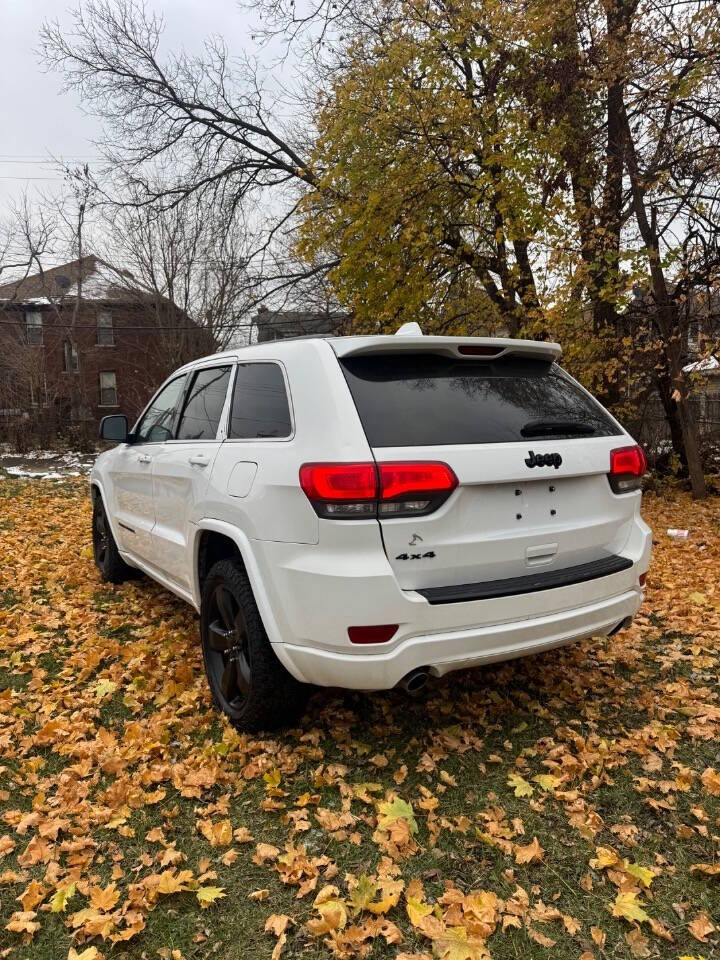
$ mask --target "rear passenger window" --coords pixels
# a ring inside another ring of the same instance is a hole
[[[176,437],[181,440],[204,440],[215,439],[225,401],[231,368],[226,366],[202,369],[195,374],[185,402]]]
[[[229,438],[244,439],[283,438],[289,437],[292,431],[288,397],[281,367],[275,362],[255,362],[238,365],[233,397]]]

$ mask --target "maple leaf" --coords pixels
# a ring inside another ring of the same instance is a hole
[[[207,909],[219,899],[223,899],[226,895],[224,888],[215,886],[201,886],[196,891],[196,896],[198,901],[203,909]]]
[[[540,774],[533,777],[533,782],[538,783],[545,792],[550,792],[554,791],[561,781],[558,777],[550,774]]]
[[[643,935],[642,930],[638,927],[634,927],[625,934],[625,941],[630,947],[632,955],[639,958],[646,958],[652,955],[649,947],[649,939]]]
[[[434,951],[440,960],[490,960],[490,955],[483,940],[475,938],[469,938],[465,927],[456,926],[448,929],[439,937],[434,939],[433,946]]]
[[[33,910],[46,896],[48,889],[36,880],[31,880],[24,892],[16,898],[22,905],[24,912]]]
[[[10,920],[5,928],[9,931],[17,933],[23,933],[31,936],[40,929],[40,923],[35,920],[36,914],[34,911],[17,911],[11,915]]]
[[[432,913],[432,907],[428,904],[421,901],[413,897],[406,897],[406,911],[411,923],[414,927],[422,928],[422,923],[425,917]]]
[[[97,698],[101,699],[115,692],[118,686],[116,682],[106,679],[102,679],[97,684],[95,690],[95,694]]]
[[[634,891],[618,892],[612,908],[612,915],[616,917],[621,917],[630,921],[647,922],[651,919],[637,901],[637,895]]]
[[[703,772],[701,776],[701,781],[706,790],[712,795],[716,796],[720,796],[720,772],[708,767]]]
[[[644,887],[649,888],[656,874],[653,870],[639,865],[635,863],[629,863],[626,859],[623,863],[625,872],[637,879]]]
[[[534,792],[532,785],[525,780],[522,776],[516,773],[513,773],[508,776],[507,785],[513,789],[515,796],[519,798],[532,796]]]
[[[523,846],[516,845],[514,849],[516,863],[525,864],[542,860],[545,854],[545,851],[538,842],[537,837],[533,837],[533,841],[530,844]]]
[[[397,796],[392,802],[381,802],[378,806],[379,813],[378,822],[378,826],[382,829],[391,830],[394,823],[399,820],[405,820],[409,825],[410,833],[413,835],[418,832],[418,827],[411,804]]]
[[[358,879],[356,885],[349,891],[349,900],[355,912],[359,912],[367,908],[370,903],[375,897],[379,887],[369,879],[367,875],[363,874]]]
[[[215,822],[209,819],[197,821],[197,830],[210,841],[211,846],[229,846],[233,838],[232,826],[228,819]]]
[[[120,898],[120,893],[117,889],[115,883],[111,883],[104,889],[100,887],[90,887],[88,894],[90,899],[90,905],[94,908],[107,912],[113,909]]]
[[[50,910],[55,913],[61,912],[65,912],[68,900],[72,898],[75,892],[75,883],[72,883],[66,887],[58,889],[50,900]]]
[[[698,863],[692,865],[690,868],[690,872],[700,872],[710,876],[716,876],[720,875],[720,864],[712,864]]]
[[[0,837],[0,859],[1,859],[12,851],[16,845],[11,836],[7,834]]]
[[[69,951],[67,960],[103,960],[103,956],[95,946],[90,946],[78,954],[75,949],[71,947]]]
[[[699,912],[687,928],[694,938],[703,943],[707,942],[707,936],[717,929],[710,920],[706,912]]]
[[[156,889],[159,894],[166,895],[171,895],[176,893],[185,891],[189,889],[188,883],[192,880],[192,872],[188,870],[182,871],[176,875],[174,870],[170,869],[162,872],[157,879]],[[152,878],[146,878],[146,883],[151,879]]]
[[[276,937],[280,937],[285,931],[289,925],[293,923],[292,917],[282,914],[272,914],[266,919],[264,927],[265,932],[272,932]]]

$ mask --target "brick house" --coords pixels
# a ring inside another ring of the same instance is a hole
[[[272,311],[263,306],[258,311],[253,319],[253,325],[257,331],[257,342],[260,343],[282,339],[304,336],[335,336],[350,332],[351,314],[329,310],[288,310]]]
[[[22,429],[42,441],[50,441],[58,434],[74,430],[92,438],[102,415],[119,412],[135,418],[164,377],[182,363],[215,349],[206,332],[167,299],[149,294],[135,286],[132,275],[92,255],[0,286],[0,440]]]

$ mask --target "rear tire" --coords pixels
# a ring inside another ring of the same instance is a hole
[[[200,620],[203,657],[206,674],[214,702],[236,728],[244,732],[272,730],[291,725],[302,715],[307,701],[308,688],[294,679],[278,660],[267,637],[246,572],[239,560],[220,560],[213,565],[203,585]]]
[[[92,538],[93,544],[94,561],[103,581],[115,584],[119,584],[136,576],[136,571],[125,562],[120,555],[110,527],[100,492],[98,492],[93,494]]]

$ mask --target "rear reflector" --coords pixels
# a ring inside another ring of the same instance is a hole
[[[392,625],[352,626],[348,628],[348,633],[351,643],[358,644],[365,644],[384,643],[389,641],[394,635],[398,628],[398,624]]]
[[[642,573],[639,577],[639,585],[640,587],[644,587],[646,583],[646,581],[647,573]]]
[[[642,448],[638,445],[613,449],[610,454],[610,470],[608,476],[611,487],[616,494],[625,493],[640,489],[642,480],[647,468],[647,462]]]
[[[319,516],[329,519],[365,519],[378,516],[395,517],[420,516],[434,511],[448,498],[458,484],[457,477],[446,463],[431,461],[412,461],[381,463],[310,463],[302,466],[299,473],[300,485]]]

